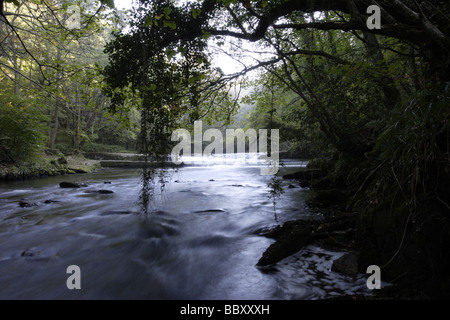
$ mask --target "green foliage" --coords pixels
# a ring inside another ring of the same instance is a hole
[[[1,157],[1,161],[10,161],[14,162],[19,160],[32,158],[41,152],[45,145],[45,122],[47,119],[44,115],[43,108],[36,99],[30,98],[23,98],[13,94],[9,94],[4,92],[0,92],[0,135]]]
[[[448,86],[442,91],[437,93],[434,89],[422,91],[403,108],[397,108],[392,112],[391,116],[384,129],[378,137],[375,148],[370,155],[375,158],[378,165],[371,178],[371,182],[365,190],[372,195],[378,195],[371,201],[379,202],[381,197],[391,195],[398,196],[401,202],[407,207],[415,211],[418,204],[431,198],[448,206],[450,205],[445,202],[449,192],[450,170],[450,147],[449,143],[450,131],[450,111],[449,107],[450,99]]]

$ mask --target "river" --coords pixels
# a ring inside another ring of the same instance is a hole
[[[261,232],[289,220],[312,217],[305,203],[305,189],[286,187],[294,182],[285,182],[285,191],[277,205],[275,214],[267,183],[271,176],[260,175],[260,169],[257,165],[226,164],[217,165],[184,167],[177,170],[169,170],[163,192],[157,192],[147,215],[140,214],[139,197],[141,185],[141,171],[133,169],[103,169],[93,173],[59,176],[32,180],[0,183],[0,299],[259,299],[270,300],[289,299],[321,299],[343,294],[369,294],[363,274],[354,279],[330,271],[332,261],[344,254],[309,246],[265,271],[255,266],[264,251],[274,240],[261,236]],[[71,274],[66,272],[69,265],[77,265],[80,269],[81,289],[69,290],[65,282]],[[59,188],[62,181],[84,182],[88,187],[74,189]],[[283,170],[305,165],[301,162],[289,160]],[[86,193],[104,188],[114,192],[108,194]],[[19,201],[37,204],[30,207],[20,207]]]

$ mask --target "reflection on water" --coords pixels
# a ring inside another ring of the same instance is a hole
[[[142,185],[141,170],[103,170],[90,174],[65,176],[0,184],[0,298],[5,299],[275,299],[318,299],[344,293],[367,292],[364,279],[353,280],[330,272],[331,262],[342,254],[310,246],[277,264],[272,272],[266,272],[255,267],[262,253],[274,241],[260,236],[261,231],[288,220],[311,216],[304,203],[304,191],[299,187],[286,189],[277,207],[278,223],[274,220],[272,203],[268,197],[267,181],[272,177],[260,175],[258,165],[218,165],[205,167],[195,166],[169,170],[166,180],[156,181],[155,195],[150,203],[148,216],[140,213],[139,195]],[[68,290],[66,268],[70,265],[78,265],[81,270],[81,290]],[[89,187],[73,189],[59,188],[60,181],[85,182]],[[30,207],[19,207],[19,201],[35,204]],[[289,162],[286,168],[302,165],[298,162]],[[160,193],[158,183],[165,183],[164,193]],[[85,192],[106,189],[114,193]]]

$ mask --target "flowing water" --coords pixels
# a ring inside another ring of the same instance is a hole
[[[261,232],[289,220],[312,217],[305,204],[305,190],[299,187],[286,188],[293,181],[286,181],[285,191],[276,207],[276,216],[267,184],[271,176],[261,175],[259,166],[223,164],[219,165],[185,167],[169,171],[162,193],[157,193],[147,216],[140,213],[139,196],[141,185],[141,170],[104,169],[91,174],[58,176],[35,180],[0,183],[0,299],[266,299],[320,299],[342,294],[369,293],[363,275],[353,279],[330,271],[332,261],[344,254],[310,246],[281,261],[268,271],[255,267],[263,252],[274,240],[261,236]],[[68,290],[66,280],[72,275],[66,272],[69,265],[78,265],[81,271],[81,289]],[[61,181],[84,182],[88,187],[73,189],[59,188]],[[283,170],[304,165],[300,162],[290,161]],[[104,188],[114,192],[108,194],[86,193]],[[20,201],[36,204],[30,207],[20,207]]]

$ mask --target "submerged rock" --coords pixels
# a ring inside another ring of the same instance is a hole
[[[44,201],[45,204],[55,203],[62,202],[60,201],[50,199]]]
[[[35,251],[28,248],[29,249],[24,250],[21,254],[21,256],[26,257],[32,257],[39,253]]]
[[[19,204],[19,206],[23,208],[26,207],[31,207],[36,206],[39,204],[35,203],[23,201],[20,201]]]
[[[87,187],[88,185],[83,183],[69,182],[62,182],[59,184],[61,188],[74,188]]]
[[[88,190],[83,193],[99,194],[110,194],[114,193],[114,192],[110,190],[106,190],[103,189],[99,190]]]
[[[194,213],[200,213],[215,212],[226,212],[225,210],[221,209],[209,209],[207,210],[202,210],[194,211]]]
[[[118,215],[124,215],[133,214],[133,212],[131,211],[122,210],[118,210],[116,211],[106,211],[102,213],[101,212],[101,216]]]

